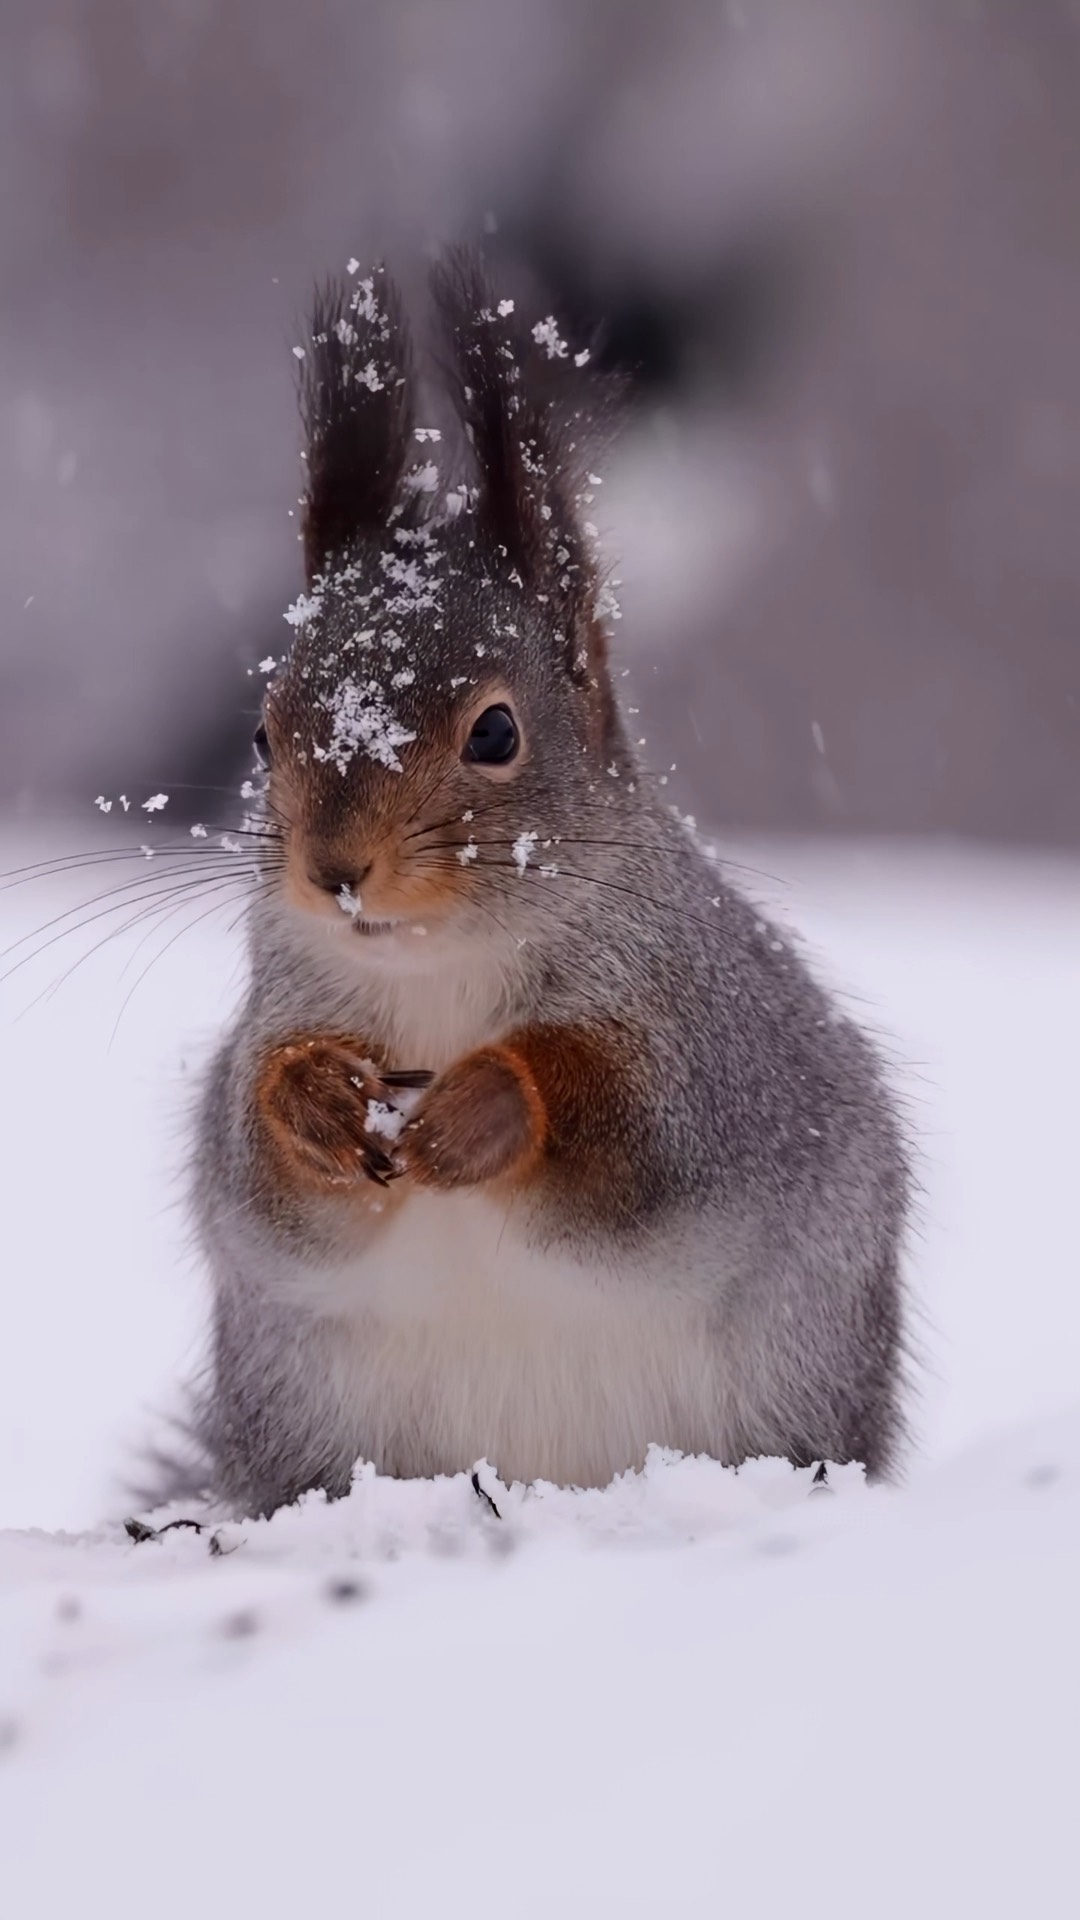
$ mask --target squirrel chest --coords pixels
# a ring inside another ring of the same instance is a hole
[[[531,1246],[516,1206],[480,1193],[414,1193],[390,1211],[357,1257],[323,1271],[316,1308],[335,1319],[334,1378],[325,1385],[341,1409],[355,1409],[356,1455],[374,1461],[380,1470],[405,1475],[462,1471],[486,1456],[505,1480],[543,1478],[563,1484],[603,1485],[630,1464],[640,1465],[651,1442],[714,1452],[723,1435],[723,1386],[715,1343],[706,1338],[704,1299],[661,1275],[579,1263],[558,1250]],[[308,1277],[308,1305],[316,1307]]]

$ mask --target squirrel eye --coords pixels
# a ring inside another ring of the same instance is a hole
[[[260,722],[253,735],[253,747],[259,764],[263,771],[270,771],[271,753],[268,732],[264,722]]]
[[[463,757],[470,762],[491,765],[503,765],[512,760],[518,751],[519,735],[514,718],[508,707],[499,703],[484,710],[474,723]]]

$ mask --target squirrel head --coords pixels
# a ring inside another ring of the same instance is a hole
[[[514,884],[557,867],[559,842],[636,781],[606,663],[605,592],[580,506],[589,499],[588,450],[599,408],[585,353],[573,355],[551,319],[523,329],[509,300],[494,301],[477,260],[460,252],[434,269],[433,294],[448,352],[443,371],[471,470],[457,475],[441,471],[442,434],[415,424],[415,383],[408,335],[396,289],[381,269],[353,282],[331,283],[317,295],[300,377],[308,480],[302,521],[307,590],[289,612],[293,645],[269,683],[256,743],[268,774],[267,806],[285,841],[285,890],[292,907],[368,936],[457,927],[513,917]],[[528,935],[535,933],[536,912],[517,916]]]

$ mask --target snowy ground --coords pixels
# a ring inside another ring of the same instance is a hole
[[[123,1003],[151,956],[190,916],[181,912],[136,952],[143,929],[91,956],[54,995],[31,1004],[110,923],[55,947],[0,985],[5,1067],[0,1109],[5,1255],[0,1307],[0,1717],[0,1885],[5,1915],[216,1915],[662,1916],[1073,1915],[1078,1892],[1073,1827],[1080,1670],[1080,1292],[1074,1243],[1080,867],[869,845],[830,853],[760,843],[733,855],[777,877],[754,887],[807,934],[823,968],[889,1040],[922,1150],[925,1195],[913,1262],[925,1363],[917,1451],[904,1491],[867,1492],[851,1471],[824,1497],[776,1462],[733,1476],[708,1463],[665,1460],[601,1495],[492,1490],[504,1514],[497,1522],[462,1481],[400,1485],[362,1478],[349,1502],[221,1531],[132,1544],[120,1529],[124,1461],[198,1348],[199,1284],[186,1248],[176,1164],[186,1090],[239,979],[227,907],[176,941]],[[0,893],[0,947],[88,893],[68,880]],[[71,828],[0,836],[0,868],[75,844]]]

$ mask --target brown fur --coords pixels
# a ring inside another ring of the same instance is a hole
[[[300,1035],[273,1049],[265,1058],[256,1083],[255,1106],[286,1181],[299,1192],[325,1193],[361,1187],[366,1180],[385,1185],[394,1166],[384,1143],[367,1132],[368,1102],[374,1099],[388,1103],[394,1098],[380,1078],[372,1072],[363,1043],[347,1035]]]
[[[527,1061],[510,1045],[475,1050],[444,1073],[429,1092],[417,1117],[409,1125],[403,1143],[402,1160],[408,1172],[424,1184],[445,1188],[475,1184],[512,1173],[520,1181],[539,1160],[548,1128],[548,1114]]]

